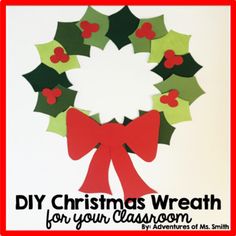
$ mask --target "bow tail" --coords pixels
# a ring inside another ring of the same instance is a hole
[[[113,149],[111,154],[112,158],[112,161],[122,186],[124,193],[124,199],[131,198],[138,198],[144,195],[151,193],[156,193],[156,191],[149,187],[142,179],[138,174],[130,158],[130,157],[126,151],[122,146],[121,148],[114,150]]]
[[[111,194],[111,192],[108,179],[108,175],[109,167],[111,159],[109,153],[109,149],[101,145],[95,153],[89,166],[88,172],[83,184],[79,190],[79,191],[89,193],[106,193]]]

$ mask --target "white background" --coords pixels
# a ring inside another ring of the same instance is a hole
[[[190,51],[194,58],[204,67],[197,74],[198,81],[206,93],[191,105],[192,121],[178,124],[170,146],[159,145],[156,160],[151,163],[146,163],[132,154],[132,159],[138,171],[145,181],[162,195],[169,194],[174,197],[201,197],[205,194],[214,194],[222,199],[222,211],[189,211],[195,223],[230,223],[230,205],[229,191],[230,181],[229,136],[229,103],[230,93],[229,54],[230,16],[228,7],[151,7],[131,7],[132,12],[139,17],[145,18],[164,14],[167,28],[183,33],[192,35],[190,43]],[[50,196],[60,193],[82,198],[85,194],[77,192],[84,179],[93,151],[77,162],[72,161],[68,156],[67,152],[66,139],[55,134],[46,132],[49,116],[33,112],[37,96],[22,75],[34,69],[40,62],[39,56],[34,45],[47,42],[53,39],[58,21],[78,21],[83,15],[87,7],[7,7],[7,229],[45,229],[45,209],[50,208]],[[107,97],[104,109],[100,106],[91,108],[103,114],[103,121],[109,120],[110,116],[115,116],[122,120],[124,114],[133,118],[139,108],[150,108],[153,82],[158,82],[158,77],[147,70],[147,54],[141,54],[133,56],[132,47],[128,46],[122,51],[126,52],[121,57],[129,66],[118,76],[110,76],[118,86],[114,87],[110,82],[106,87],[98,86],[97,90],[102,94],[105,89],[117,95],[117,91],[125,86],[133,96],[140,93],[140,97],[147,98],[134,100],[125,106],[123,99],[119,108],[113,107],[111,99]],[[90,85],[103,77],[102,70],[106,78],[103,82],[103,86],[109,74],[104,67],[98,72],[94,71],[94,76],[88,71],[94,66],[93,62],[100,54],[101,50],[92,50],[92,59],[79,58],[81,67],[80,71],[73,71],[67,74],[73,83],[80,79],[84,81],[82,93],[90,93],[83,98],[83,104],[78,100],[77,105],[92,105],[91,101],[96,100]],[[15,211],[15,194],[47,194],[47,198],[42,211],[33,210]],[[116,225],[94,225],[86,224],[82,229],[140,229],[139,225],[132,224]],[[117,177],[112,166],[110,173],[110,184],[115,197],[122,197],[122,191]],[[131,72],[127,72],[132,74],[138,64],[142,69],[139,77],[135,71],[135,77],[139,82],[135,85],[131,77],[127,76],[127,80],[132,80],[126,84],[122,76],[131,68]],[[100,12],[111,14],[117,11],[122,7],[96,7]],[[117,51],[110,42],[106,52],[115,58]],[[55,225],[52,229],[74,229],[73,225]],[[146,211],[153,212],[149,205]],[[108,63],[108,57],[102,61]],[[148,80],[143,79],[144,73]],[[121,82],[116,80],[121,76]],[[134,65],[130,64],[131,59]],[[91,59],[91,68],[89,63]]]

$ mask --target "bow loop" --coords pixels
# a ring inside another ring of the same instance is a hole
[[[153,110],[147,113],[146,113],[140,117],[137,118],[130,123],[126,126],[127,132],[127,145],[139,156],[144,160],[148,162],[149,162],[155,159],[156,154],[157,150],[157,146],[159,134],[160,122],[160,115],[158,111]]]
[[[68,110],[66,119],[67,125],[67,139],[69,156],[74,160],[75,160],[79,159],[85,155],[95,147],[98,143],[98,139],[101,126],[95,121],[93,120],[89,117],[78,110],[73,108],[72,108]]]

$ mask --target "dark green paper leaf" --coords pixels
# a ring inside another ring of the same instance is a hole
[[[182,56],[183,60],[183,64],[173,66],[173,68],[169,69],[164,66],[165,58],[164,56],[163,58],[159,64],[154,68],[153,67],[152,71],[159,75],[165,80],[171,76],[173,74],[174,74],[185,77],[190,77],[194,76],[196,72],[202,68],[202,66],[197,63],[189,53]]]
[[[69,108],[69,107],[74,105],[74,101],[77,93],[76,91],[65,88],[59,85],[56,87],[59,88],[61,90],[62,94],[57,100],[56,103],[51,105],[47,103],[47,101],[46,97],[43,96],[41,92],[39,92],[38,96],[38,100],[35,108],[34,111],[44,113],[49,115],[55,117],[60,113],[63,112]]]
[[[49,88],[51,89],[55,87],[59,84],[67,88],[71,86],[72,86],[65,73],[60,74],[55,70],[49,67],[42,63],[39,66],[32,71],[22,76],[31,84],[35,92],[41,91],[45,88]]]
[[[115,43],[119,50],[120,49],[130,43],[129,35],[131,35],[137,28],[139,23],[139,19],[135,16],[133,14],[127,6],[126,6],[116,13],[110,16],[109,17],[109,29],[106,35],[109,38]]]
[[[82,32],[81,31],[76,25],[77,22],[68,23],[66,22],[58,22],[58,24],[56,34],[54,38],[57,41],[64,47],[69,55],[80,55],[89,56],[90,54],[90,46],[84,44],[84,40],[82,36],[81,37]]]

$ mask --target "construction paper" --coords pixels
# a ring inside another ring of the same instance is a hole
[[[51,116],[50,117],[49,124],[47,130],[49,132],[55,133],[62,136],[63,137],[65,137],[67,133],[66,124],[66,114],[68,110],[65,111],[60,113],[55,117]],[[82,109],[78,109],[82,112],[87,115],[89,115],[90,112]]]
[[[132,119],[128,118],[129,117],[124,117],[123,125],[125,125],[125,126],[129,124],[131,121],[132,123]],[[139,116],[141,116],[148,112],[148,111],[139,110]]]
[[[197,98],[203,94],[204,94],[204,92],[199,85],[195,77],[192,77],[188,78],[175,75],[173,75],[166,80],[157,84],[155,84],[155,86],[161,93],[165,93],[173,89],[174,89],[178,90],[179,94],[179,98],[181,98],[184,100],[189,101],[190,104],[194,102]]]
[[[82,31],[82,32],[81,36],[85,39],[91,38],[93,34],[97,33],[100,29],[100,25],[97,23],[92,23],[86,20],[85,21],[81,21],[79,25]]]
[[[141,19],[137,29],[136,30],[133,34],[129,36],[129,38],[133,46],[134,50],[135,53],[142,52],[150,52],[151,48],[151,40],[145,37],[140,38],[136,36],[136,32],[146,23],[150,23],[152,26],[152,30],[155,34],[154,38],[153,39],[161,38],[162,37],[168,33],[164,23],[164,17],[162,14],[161,16],[150,18],[145,19]]]
[[[160,127],[158,143],[165,144],[169,145],[170,143],[171,138],[173,133],[174,133],[175,129],[175,127],[171,126],[166,119],[164,113],[162,112],[160,112]]]
[[[132,120],[127,117],[124,117],[123,125],[127,126],[131,121],[132,123]],[[126,144],[123,145],[125,149],[128,153],[134,153],[130,147]]]
[[[167,104],[169,107],[174,108],[172,107],[177,107],[179,105],[179,101],[178,103],[177,99],[179,95],[179,94],[178,90],[171,90],[167,93],[169,94],[163,95],[160,97],[160,102],[164,104]]]
[[[139,116],[143,115],[143,114],[147,113],[147,111],[139,110]]]
[[[176,55],[183,55],[188,53],[189,51],[189,41],[191,36],[179,33],[172,30],[171,31],[170,31],[163,37],[159,39],[155,39],[151,41],[151,51],[149,59],[149,62],[154,62],[159,63],[162,59],[164,55],[164,53],[168,50],[172,50],[174,51]]]
[[[50,105],[54,105],[57,101],[60,96],[61,98],[62,92],[58,87],[56,87],[52,89],[46,88],[45,87],[42,91],[42,95],[46,98],[48,104]]]
[[[118,124],[119,123],[115,118],[113,119],[106,123],[114,123]]]
[[[134,15],[133,14],[127,6],[126,6],[121,9],[121,10],[110,16],[109,17],[109,29],[106,35],[109,38],[115,43],[119,50],[120,49],[130,43],[130,39],[128,37],[137,29],[140,20]]]
[[[85,44],[84,45],[84,40],[82,36],[81,37],[82,31],[75,24],[79,22],[58,22],[57,29],[54,39],[63,45],[69,55],[78,55],[89,56],[90,54],[90,46]]]
[[[62,136],[65,137],[66,135],[66,113],[67,111],[59,113],[56,117],[54,117],[50,116],[49,124],[47,130],[48,132],[52,132]]]
[[[166,59],[164,56],[163,58],[159,64],[154,68],[153,67],[152,71],[159,75],[165,80],[171,76],[173,74],[174,74],[185,77],[190,77],[194,76],[196,72],[202,68],[202,66],[200,65],[195,61],[190,53],[189,53],[182,56],[183,60],[183,63],[180,65],[176,65],[171,68],[166,68],[164,64],[166,60]]]
[[[125,126],[129,124],[132,120],[127,117],[124,117],[123,125],[125,125]]]
[[[65,73],[62,73],[60,74],[55,70],[42,63],[39,66],[32,71],[22,76],[31,84],[35,92],[41,91],[45,88],[49,88],[51,89],[58,85],[59,84],[67,88],[71,86],[72,86]]]
[[[56,63],[52,62],[52,58],[55,54],[55,49],[60,48],[61,48],[66,52],[62,45],[56,41],[54,40],[48,43],[35,45],[37,48],[40,56],[41,62],[54,69],[60,74],[68,70],[78,68],[80,67],[76,56],[69,56],[69,60],[65,62],[59,61]]]
[[[65,63],[69,61],[70,60],[69,55],[65,53],[65,49],[64,49],[61,47],[56,47],[54,50],[54,54],[50,57],[50,61],[55,64],[57,64],[59,62]]]
[[[144,22],[135,32],[136,37],[139,38],[145,38],[149,40],[151,40],[155,38],[156,34],[153,30],[153,27],[151,23],[149,22]]]
[[[153,109],[154,109],[160,112],[163,112],[167,121],[171,124],[175,124],[180,122],[187,121],[191,120],[191,117],[189,107],[189,102],[181,99],[182,98],[176,98],[178,105],[174,107],[169,106],[169,104],[165,104],[160,101],[161,97],[165,95],[168,95],[168,93],[164,93],[166,94],[156,95],[154,95],[153,98]]]
[[[131,121],[132,123],[132,119],[127,118],[129,117],[124,117],[123,125],[127,126]],[[126,144],[124,144],[124,148],[125,148],[127,152],[132,153],[134,153],[130,147]],[[145,111],[139,111],[139,116],[140,116],[146,113]]]
[[[49,123],[47,130],[48,132],[52,132],[62,136],[65,137],[67,132],[66,131],[66,113],[69,108],[70,110],[70,106],[66,111],[59,113],[56,117],[50,116],[50,120]],[[99,114],[94,114],[96,115],[91,116],[89,117],[100,123],[100,121]],[[83,113],[87,115],[91,114],[90,113],[90,111],[78,108],[75,109],[77,109]]]
[[[76,26],[80,28],[81,31],[84,31],[83,30],[80,25],[82,21],[87,21],[91,23],[96,23],[99,25],[99,29],[96,33],[92,33],[90,38],[84,38],[84,44],[85,44],[97,47],[103,49],[109,40],[109,38],[105,36],[108,31],[109,27],[109,23],[108,16],[105,15],[97,11],[91,7],[88,7],[85,14],[82,18],[77,24],[76,22]]]
[[[56,87],[60,89],[62,93],[61,95],[57,100],[55,104],[48,104],[47,99],[41,92],[39,92],[38,97],[37,103],[35,108],[34,111],[44,113],[49,115],[55,117],[60,113],[63,112],[69,108],[69,107],[74,105],[75,95],[76,97],[77,92],[73,90],[65,88],[59,85]]]
[[[163,64],[166,69],[172,69],[173,67],[182,65],[183,61],[183,59],[182,55],[176,55],[175,51],[171,49],[169,49],[165,51],[164,56],[165,59]]]
[[[164,144],[168,144],[169,146],[171,138],[173,133],[175,129],[175,127],[171,126],[167,121],[165,117],[163,112],[160,112],[160,124],[159,137],[157,141],[159,143]],[[123,125],[128,125],[132,120],[126,117],[124,119]],[[130,148],[128,145],[125,145],[127,152],[134,153]],[[148,112],[144,111],[139,111],[139,116],[141,116],[146,113]]]
[[[99,123],[101,122],[100,119],[100,117],[98,113],[95,114],[90,116],[91,118]]]
[[[101,144],[95,153],[90,164],[87,175],[83,184],[79,190],[83,192],[96,193],[106,193],[111,194],[111,190],[109,184],[108,175],[111,160],[119,178],[124,194],[124,198],[136,198],[155,191],[148,186],[141,178],[136,171],[128,154],[123,147],[124,142],[141,158],[145,161],[151,161],[155,159],[157,150],[157,144],[156,140],[158,140],[160,120],[159,112],[151,111],[132,121],[129,125],[125,126],[120,124],[112,123],[101,125],[81,112],[75,109],[70,109],[67,113],[67,133],[68,151],[69,155],[73,160],[77,160],[81,158],[85,155],[98,144]]]

